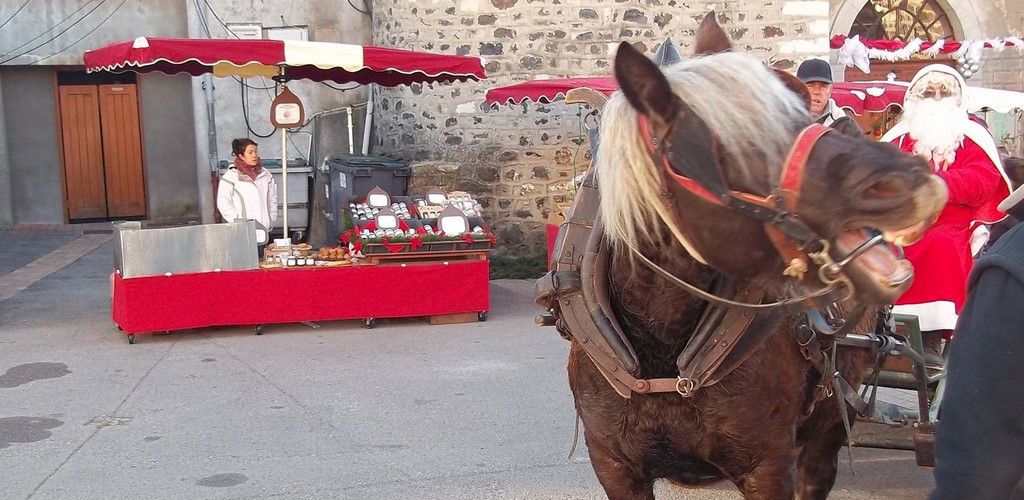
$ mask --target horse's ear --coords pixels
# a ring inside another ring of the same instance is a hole
[[[711,10],[704,18],[696,31],[695,56],[731,51],[733,46],[726,33],[717,22],[715,12]]]
[[[614,73],[621,91],[631,105],[643,115],[659,120],[666,125],[677,118],[679,100],[672,90],[668,81],[656,64],[626,42],[622,42],[617,51],[614,64]]]
[[[776,75],[781,79],[785,86],[795,93],[800,96],[805,105],[806,110],[810,110],[811,99],[809,91],[805,83],[793,75],[780,69],[772,68]]]
[[[850,137],[861,138],[865,138],[865,132],[855,120],[848,116],[844,116],[835,120],[829,127],[842,134]]]
[[[727,189],[718,171],[718,141],[707,125],[689,106],[674,93],[666,77],[656,64],[625,42],[620,45],[616,55],[614,69],[621,91],[631,105],[651,122],[653,135],[659,137],[668,131],[668,126],[673,124],[673,153],[670,163],[672,169],[678,173],[695,179],[705,186],[714,186],[719,192]],[[706,166],[716,166],[710,169]]]

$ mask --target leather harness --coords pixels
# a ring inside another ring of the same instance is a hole
[[[679,374],[676,378],[640,378],[641,367],[633,347],[618,322],[609,300],[608,266],[610,261],[598,212],[600,195],[593,167],[580,185],[568,218],[560,227],[551,271],[536,283],[536,300],[554,316],[556,328],[564,338],[576,340],[616,392],[626,399],[634,393],[676,392],[685,397],[692,397],[699,389],[717,383],[753,354],[775,329],[785,315],[830,304],[848,290],[832,281],[823,293],[763,304],[767,297],[764,289],[720,275],[709,292],[701,291],[671,275],[666,276],[685,286],[688,291],[709,301],[693,335],[677,359]],[[672,140],[652,139],[645,119],[641,118],[640,127],[649,139],[648,147],[661,173],[663,203],[672,203],[666,180],[670,178],[705,200],[734,209],[763,222],[774,246],[787,263],[786,274],[798,278],[807,270],[809,260],[821,265],[831,263],[826,249],[816,248],[822,238],[794,216],[804,167],[816,141],[829,129],[816,123],[801,131],[782,170],[779,188],[767,198],[727,189],[716,157],[715,173],[689,164],[685,159],[673,158],[686,176],[675,172],[670,162]],[[831,381],[835,374],[834,347],[819,348],[824,344],[805,317],[797,327],[802,354],[823,374],[818,398],[832,394]],[[654,264],[638,253],[650,266]]]

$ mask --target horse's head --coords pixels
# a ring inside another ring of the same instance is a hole
[[[894,147],[815,128],[807,109],[806,90],[796,78],[773,71],[749,55],[732,52],[728,38],[711,13],[697,30],[696,57],[662,70],[628,44],[621,44],[615,59],[615,73],[621,89],[603,108],[602,141],[596,161],[602,194],[601,214],[609,240],[663,253],[666,237],[679,242],[689,255],[657,255],[660,262],[693,258],[725,274],[780,283],[795,277],[811,287],[838,280],[850,286],[859,301],[875,304],[890,303],[909,286],[913,268],[886,245],[858,247],[880,233],[892,241],[896,234],[921,227],[944,206],[948,191],[923,159],[904,154]]]

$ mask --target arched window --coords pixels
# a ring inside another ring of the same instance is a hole
[[[935,0],[869,0],[858,14],[850,30],[849,36],[859,35],[866,39],[882,39],[906,41],[918,38],[928,42],[946,38],[952,38],[954,34],[949,18]]]

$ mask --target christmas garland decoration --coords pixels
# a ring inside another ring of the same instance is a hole
[[[956,58],[961,67],[960,71],[967,77],[978,70],[977,62],[981,59],[982,48],[992,48],[1000,51],[1009,46],[1024,50],[1024,40],[1015,36],[1002,37],[982,40],[964,41],[948,40],[926,41],[916,38],[907,42],[896,40],[862,40],[859,35],[848,37],[844,35],[835,35],[830,40],[830,48],[837,50],[839,64],[846,66],[854,66],[866,73],[870,72],[869,59],[882,60],[891,62],[906,60],[916,54],[932,57],[949,54]]]

